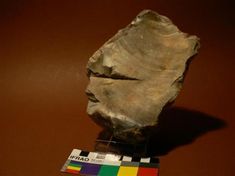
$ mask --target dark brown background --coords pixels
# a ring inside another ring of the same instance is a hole
[[[161,176],[234,176],[234,150],[235,146],[234,137],[235,120],[234,101],[234,77],[234,36],[235,27],[234,6],[227,0],[199,0],[195,1],[181,0],[152,0],[112,1],[106,0],[92,1],[70,0],[40,0],[29,1],[25,0],[0,0],[0,7],[0,137],[1,141],[0,148],[0,176],[50,176],[67,175],[59,172],[61,168],[72,149],[77,148],[88,150],[93,150],[95,140],[101,129],[89,119],[86,113],[87,98],[84,93],[88,81],[85,68],[88,58],[108,39],[132,20],[139,11],[146,8],[152,9],[172,19],[182,31],[199,36],[202,44],[199,54],[192,63],[185,81],[183,89],[174,106],[186,108],[184,115],[187,119],[194,118],[184,133],[191,136],[190,126],[200,129],[200,124],[205,128],[202,136],[197,134],[187,141],[182,133],[182,143],[174,145],[161,158]],[[228,126],[215,130],[209,130],[212,123],[221,118]],[[190,109],[207,114],[205,122],[201,116]],[[179,124],[175,131],[182,130]],[[197,127],[193,126],[195,120]],[[174,124],[169,126],[174,129]],[[199,122],[194,119],[198,117]]]

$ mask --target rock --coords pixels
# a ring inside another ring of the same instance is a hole
[[[87,66],[88,74],[90,81],[86,91],[89,98],[87,110],[88,114],[92,117],[95,122],[113,131],[115,137],[121,139],[128,141],[140,141],[146,138],[142,131],[148,127],[156,126],[158,122],[158,117],[164,107],[175,100],[182,86],[184,76],[188,63],[190,57],[197,53],[199,43],[199,39],[195,36],[191,36],[180,31],[168,18],[150,10],[144,10],[125,28],[121,30],[101,47],[89,60]]]

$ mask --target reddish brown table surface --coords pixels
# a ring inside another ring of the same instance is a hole
[[[183,31],[199,36],[201,40],[201,47],[199,53],[195,58],[192,63],[185,81],[183,89],[174,105],[184,109],[179,112],[179,108],[170,115],[173,120],[175,112],[183,114],[183,118],[176,115],[176,119],[168,122],[173,124],[168,125],[169,129],[165,128],[165,132],[170,135],[158,141],[165,143],[168,139],[168,144],[156,144],[156,152],[160,152],[157,146],[168,146],[164,154],[162,152],[160,176],[233,176],[235,163],[234,151],[235,147],[234,136],[235,115],[234,100],[235,63],[234,48],[235,14],[231,1],[226,0],[192,1],[151,0],[147,1],[138,0],[128,1],[86,1],[74,0],[68,1],[60,0],[54,1],[38,0],[30,1],[2,0],[0,4],[0,137],[1,141],[0,148],[0,176],[50,176],[67,175],[60,172],[61,168],[72,149],[77,148],[85,150],[93,150],[95,141],[101,128],[88,118],[86,112],[87,98],[84,92],[88,82],[85,69],[87,60],[103,43],[131,21],[139,11],[146,8],[155,10],[169,17]],[[227,124],[224,128],[210,127],[219,121]],[[183,132],[181,137],[172,135],[172,130]],[[193,133],[191,128],[200,130]],[[199,112],[206,114],[202,116]]]

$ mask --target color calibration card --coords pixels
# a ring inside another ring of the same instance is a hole
[[[159,158],[148,158],[132,157],[113,154],[109,153],[91,152],[83,151],[78,149],[74,149],[68,158],[66,162],[61,170],[63,172],[75,174],[79,175],[94,176],[158,176],[159,170]]]

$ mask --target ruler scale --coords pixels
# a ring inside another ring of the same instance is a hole
[[[159,176],[159,159],[157,158],[133,157],[120,155],[110,153],[92,152],[83,151],[78,149],[74,149],[70,155],[61,170],[63,172],[80,175],[95,176]]]

